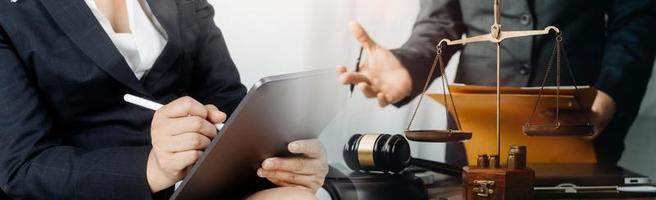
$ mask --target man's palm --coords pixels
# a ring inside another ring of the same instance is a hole
[[[351,22],[350,27],[358,42],[361,43],[367,54],[367,59],[360,66],[360,72],[349,72],[346,67],[341,66],[337,69],[340,75],[340,79],[343,84],[356,84],[368,98],[377,98],[381,107],[397,102],[408,96],[412,87],[411,78],[408,72],[395,56],[389,50],[379,46],[371,39],[361,25],[356,22]]]

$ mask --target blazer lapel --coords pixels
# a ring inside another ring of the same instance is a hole
[[[174,65],[181,53],[181,46],[179,18],[179,13],[177,5],[174,0],[147,0],[148,3],[154,15],[162,26],[162,28],[166,31],[167,37],[167,43],[162,52],[147,75],[142,78],[142,81],[147,88],[153,88],[159,79],[163,77],[170,68]]]
[[[141,83],[136,77],[123,57],[112,42],[84,1],[80,0],[41,0],[42,4],[48,11],[65,34],[90,58],[104,71],[113,78],[137,92],[143,95],[150,96]]]

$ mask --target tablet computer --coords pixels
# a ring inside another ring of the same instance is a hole
[[[253,86],[226,122],[219,134],[212,141],[199,160],[192,166],[187,175],[174,193],[171,199],[223,199],[242,198],[247,194],[256,190],[268,181],[257,176],[256,172],[264,159],[274,156],[293,156],[288,153],[287,146],[289,142],[301,139],[317,138],[322,131],[335,117],[339,111],[345,107],[345,103],[348,96],[348,87],[342,85],[338,82],[337,73],[331,69],[288,74],[263,78]]]
[[[601,164],[589,164],[585,163],[575,164],[528,164],[535,171],[536,179],[535,187],[556,187],[565,184],[580,186],[625,186],[651,184],[650,178],[622,168],[621,167]]]

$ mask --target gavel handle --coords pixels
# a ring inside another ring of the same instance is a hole
[[[411,158],[411,164],[417,166],[421,167],[434,172],[443,174],[457,177],[461,177],[463,172],[462,168],[461,168],[445,163],[433,161],[417,158]]]

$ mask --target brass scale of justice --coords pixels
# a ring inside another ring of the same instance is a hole
[[[584,136],[592,134],[594,126],[590,122],[588,117],[588,123],[580,124],[564,124],[559,121],[559,101],[557,100],[555,120],[552,124],[530,124],[531,120],[535,114],[543,92],[547,78],[549,74],[554,57],[556,57],[556,98],[560,99],[560,63],[561,51],[564,53],[564,49],[562,46],[562,33],[557,27],[549,26],[541,30],[515,31],[501,31],[500,0],[494,0],[494,22],[491,27],[489,34],[470,37],[463,36],[461,39],[452,41],[448,39],[442,39],[436,46],[436,56],[429,73],[418,103],[415,108],[408,126],[405,132],[407,138],[414,141],[431,142],[452,142],[470,140],[473,132],[462,130],[455,103],[451,94],[447,77],[445,76],[444,63],[442,56],[442,47],[445,45],[465,45],[470,43],[487,42],[491,42],[496,44],[496,148],[497,150],[496,155],[500,155],[501,127],[500,111],[501,107],[500,70],[501,66],[500,61],[500,44],[506,39],[531,36],[546,35],[553,31],[556,37],[553,51],[540,88],[535,106],[531,115],[523,127],[524,134],[528,136]],[[435,69],[438,64],[440,72],[443,76],[442,82],[442,86],[444,101],[444,105],[447,109],[447,116],[449,115],[448,108],[447,93],[454,112],[457,129],[437,130],[412,130],[412,124],[415,117],[426,92]],[[579,92],[572,70],[565,55],[565,62],[568,66],[569,72],[577,95]],[[573,99],[579,106],[582,105],[576,94]]]

